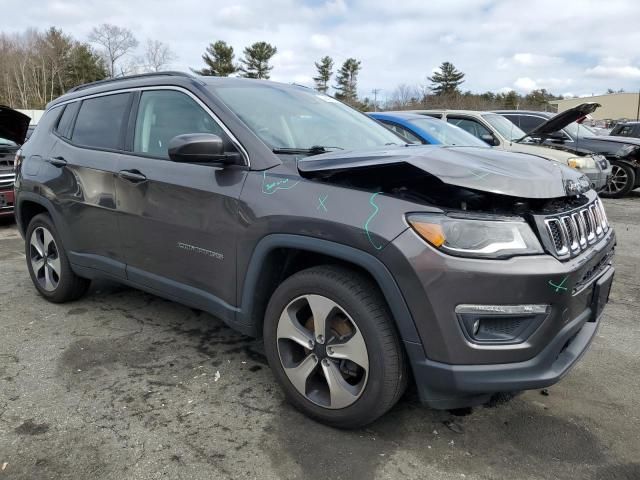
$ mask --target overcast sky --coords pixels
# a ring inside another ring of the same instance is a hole
[[[363,61],[358,87],[362,96],[369,95],[373,88],[382,89],[382,97],[389,96],[398,84],[426,84],[426,77],[443,61],[450,61],[467,75],[463,88],[476,92],[512,89],[525,93],[535,88],[546,88],[554,93],[580,95],[605,92],[607,88],[637,91],[640,87],[640,0],[634,0],[399,0],[237,0],[233,1],[205,0],[1,0],[0,31],[17,32],[29,27],[41,29],[56,26],[84,41],[94,25],[107,22],[131,29],[142,44],[147,37],[168,43],[178,56],[173,68],[202,67],[201,55],[209,42],[224,40],[231,44],[239,57],[244,46],[263,39],[278,47],[278,54],[273,60],[272,80],[310,84],[315,72],[313,62],[324,55],[331,55],[338,64],[351,56]]]

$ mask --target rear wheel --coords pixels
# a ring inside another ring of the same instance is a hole
[[[56,303],[60,303],[77,299],[85,293],[91,281],[77,276],[71,269],[66,253],[56,229],[48,214],[39,214],[32,219],[27,230],[25,238],[25,251],[29,273],[33,283],[39,293],[48,300]]]
[[[618,198],[625,196],[634,188],[636,177],[634,169],[628,165],[623,163],[612,162],[612,174],[606,186],[600,194],[605,197]]]
[[[289,401],[305,414],[324,423],[343,428],[354,428],[371,422],[383,414],[397,402],[406,387],[407,369],[403,351],[385,302],[376,285],[368,278],[345,268],[336,266],[321,266],[302,271],[285,280],[274,293],[267,308],[264,327],[265,350],[270,364]]]

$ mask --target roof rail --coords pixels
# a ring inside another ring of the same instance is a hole
[[[163,76],[175,76],[191,78],[197,78],[189,73],[177,71],[164,71],[162,72],[156,72],[140,74],[104,79],[76,86],[67,91],[66,93],[74,92],[91,87],[120,81],[124,81],[133,79]]]

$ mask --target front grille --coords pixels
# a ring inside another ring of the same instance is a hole
[[[15,174],[12,172],[6,172],[6,171],[0,173],[0,189],[3,189],[12,188],[14,184],[15,180]]]
[[[590,204],[573,212],[544,219],[547,233],[556,256],[563,257],[576,255],[601,238],[610,229],[603,206],[599,198]]]

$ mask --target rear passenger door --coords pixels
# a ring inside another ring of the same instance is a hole
[[[57,138],[47,160],[62,173],[51,187],[59,202],[68,225],[69,248],[70,262],[99,269],[119,277],[124,277],[124,266],[117,220],[115,177],[124,142],[124,136],[132,99],[132,93],[115,93],[77,101],[67,104],[54,131]]]
[[[201,299],[204,293],[213,295],[222,302],[233,306],[236,300],[235,263],[237,234],[239,229],[237,200],[246,176],[246,168],[237,166],[218,167],[204,164],[175,163],[169,159],[167,147],[170,140],[177,135],[192,133],[213,133],[223,138],[230,152],[234,148],[224,130],[204,105],[192,94],[183,90],[164,88],[139,91],[129,128],[130,136],[127,148],[129,152],[123,156],[117,183],[118,208],[127,268],[127,276],[130,280],[194,304],[192,294]]]

